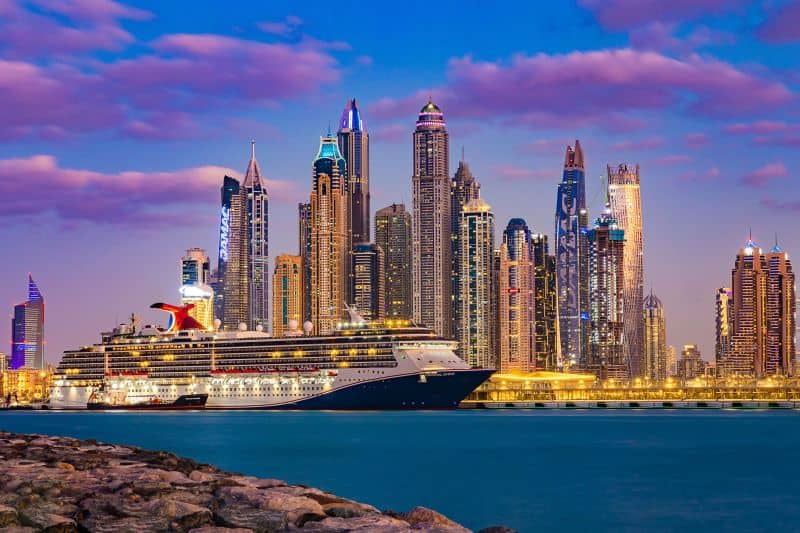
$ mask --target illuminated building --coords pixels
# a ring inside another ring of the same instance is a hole
[[[451,183],[450,194],[451,224],[452,266],[450,274],[451,284],[451,293],[455,323],[455,331],[460,328],[458,322],[459,318],[458,313],[461,305],[460,284],[459,272],[461,263],[459,242],[461,214],[465,205],[472,201],[480,198],[480,186],[477,180],[472,174],[464,158],[462,148],[462,157]]]
[[[277,337],[284,336],[289,330],[290,321],[295,321],[298,326],[303,323],[303,267],[301,255],[294,255],[282,254],[275,257],[275,265],[272,282],[272,329],[273,335]]]
[[[181,261],[181,285],[187,285],[206,284],[210,283],[210,260],[204,249],[198,248],[191,248],[187,250],[186,254]]]
[[[381,320],[385,318],[384,285],[385,272],[384,253],[379,245],[368,243],[358,243],[354,245],[352,253],[353,293],[352,303],[356,308],[360,315],[367,320]]]
[[[557,296],[555,272],[555,256],[548,254],[548,240],[545,234],[531,234],[531,260],[533,264],[533,317],[534,321],[533,342],[533,361],[537,370],[555,370],[558,366],[558,354],[559,348],[557,330]]]
[[[643,255],[642,216],[640,190],[640,170],[638,164],[630,167],[626,164],[620,164],[616,166],[607,165],[608,193],[612,216],[616,219],[618,226],[625,231],[624,263],[625,267],[624,274],[624,341],[625,358],[629,361],[632,377],[648,375],[643,367],[644,345],[643,294],[644,271],[643,266]]]
[[[348,296],[347,286],[349,265],[348,214],[347,208],[349,200],[346,188],[346,163],[339,150],[336,138],[330,134],[320,138],[320,147],[312,166],[313,182],[311,194],[311,318],[314,334],[326,334],[334,330],[342,315]]]
[[[765,369],[767,320],[766,315],[767,265],[766,258],[762,251],[750,238],[737,255],[732,274],[732,292],[733,296],[732,317],[732,333],[729,352],[725,356],[719,371],[724,375],[763,375]]]
[[[298,203],[298,237],[299,235],[298,249],[302,262],[303,273],[302,278],[303,285],[302,294],[302,322],[311,321],[311,253],[312,243],[311,236],[312,232],[311,203]]]
[[[565,367],[585,367],[589,350],[589,265],[587,236],[589,221],[585,197],[584,155],[580,144],[576,139],[575,147],[567,146],[562,180],[558,188],[555,223],[556,272],[557,278],[559,325],[562,360]]]
[[[766,299],[766,355],[764,372],[768,375],[778,375],[791,376],[795,375],[795,358],[796,354],[795,335],[796,326],[795,321],[796,300],[795,291],[795,276],[787,253],[780,248],[776,240],[775,246],[766,254],[767,274]]]
[[[269,199],[265,183],[255,156],[255,141],[251,141],[251,155],[245,175],[243,186],[246,197],[247,250],[248,272],[248,299],[249,309],[246,321],[250,329],[255,329],[259,326],[265,329],[269,326],[268,312],[269,308],[269,258],[268,217]]]
[[[10,357],[5,354],[6,353],[0,352],[0,372],[3,372],[10,368]]]
[[[219,263],[218,274],[222,278],[223,292],[223,306],[222,321],[225,329],[234,330],[238,329],[240,323],[248,324],[249,306],[249,294],[248,235],[246,195],[238,180],[225,175],[222,190],[222,201],[220,231]]]
[[[702,359],[700,352],[696,344],[688,344],[683,346],[681,354],[681,358],[677,363],[677,375],[679,379],[688,380],[705,374],[705,363]]]
[[[677,359],[675,346],[669,345],[667,348],[667,362],[666,366],[667,370],[667,376],[669,377],[677,375]]]
[[[413,136],[413,250],[412,254],[413,268],[413,317],[415,321],[433,329],[437,334],[447,338],[452,336],[453,311],[451,276],[452,263],[451,220],[449,164],[449,139],[442,111],[430,100],[420,111]]]
[[[375,215],[375,237],[376,243],[384,252],[384,304],[386,308],[386,317],[408,319],[412,318],[412,268],[411,251],[412,245],[411,222],[411,214],[406,211],[404,204],[394,204],[378,210]]]
[[[644,340],[644,356],[643,375],[655,381],[661,381],[666,379],[668,375],[667,360],[667,351],[665,321],[665,315],[662,302],[652,292],[644,298],[643,304]]]
[[[347,177],[347,187],[350,199],[348,210],[350,214],[349,219],[350,243],[370,242],[370,212],[369,169],[369,136],[365,128],[356,100],[352,99],[347,102],[341,117],[337,134],[340,151],[346,161]]]
[[[602,378],[610,377],[623,379],[630,377],[629,363],[625,358],[623,346],[624,333],[623,329],[624,303],[624,249],[625,241],[624,230],[618,227],[608,208],[596,221],[595,226],[588,234],[589,248],[590,313],[591,321],[591,346],[588,368]]]
[[[498,304],[498,355],[499,371],[504,372],[514,371],[527,372],[533,369],[534,363],[532,359],[534,312],[533,292],[534,287],[531,240],[531,234],[524,219],[515,218],[510,220],[503,234],[503,242],[500,249],[497,265],[499,279],[497,296]]]
[[[181,305],[193,305],[194,307],[188,311],[188,315],[196,320],[207,330],[212,330],[214,327],[214,291],[208,284],[189,284],[181,286],[180,291],[181,299]]]
[[[730,349],[730,343],[732,331],[732,289],[723,287],[717,289],[715,299],[715,340],[715,360],[718,365],[724,360]]]
[[[44,369],[44,332],[45,304],[43,295],[29,273],[28,280],[28,296],[27,300],[15,306],[12,321],[11,369],[15,370],[23,368],[34,369]]]
[[[32,402],[41,402],[47,399],[52,381],[53,371],[51,366],[40,368],[23,368],[5,371],[0,374],[0,405],[4,404],[6,400],[10,400],[10,405],[28,404]]]
[[[457,339],[459,343],[458,355],[473,367],[496,368],[497,364],[493,348],[494,344],[491,307],[492,297],[492,268],[494,245],[494,216],[489,205],[479,198],[471,200],[464,205],[460,214],[459,233],[459,298],[456,314]]]

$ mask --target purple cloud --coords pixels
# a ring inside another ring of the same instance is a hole
[[[282,21],[272,21],[262,22],[258,24],[259,28],[266,33],[282,36],[288,36],[295,32],[298,27],[304,22],[298,17],[289,15]]]
[[[513,147],[514,151],[521,154],[532,153],[547,155],[563,154],[566,146],[570,144],[569,140],[557,138],[559,139],[538,139],[531,142],[520,144]]]
[[[54,214],[63,221],[140,227],[144,224],[152,225],[171,225],[180,220],[174,213],[197,205],[213,206],[218,200],[218,191],[222,178],[226,174],[241,178],[241,174],[229,168],[206,166],[166,172],[136,172],[102,173],[88,170],[61,168],[56,159],[49,155],[37,155],[29,158],[0,160],[0,196],[15,197],[15,201],[0,204],[0,218],[28,217],[46,214]],[[299,195],[290,181],[266,180],[271,197],[284,200],[296,200]],[[35,195],[28,194],[32,187],[39,192]],[[193,217],[183,217],[184,222],[193,220]]]
[[[757,32],[760,39],[767,42],[776,43],[786,43],[796,41],[800,38],[800,2],[792,0],[769,14],[766,20]]]
[[[794,133],[781,133],[781,134],[762,136],[757,136],[753,138],[753,144],[757,146],[767,146],[796,147],[800,147],[800,136]]]
[[[742,177],[742,183],[748,186],[757,188],[767,185],[773,180],[785,177],[788,175],[788,171],[785,165],[781,162],[765,164],[764,166]]]
[[[790,124],[783,121],[773,120],[763,120],[747,123],[738,123],[732,124],[724,128],[724,132],[732,134],[769,134],[779,132],[783,132],[797,129],[796,125]]]
[[[371,138],[376,140],[395,144],[409,141],[410,135],[408,127],[406,124],[399,124],[395,123],[382,127],[371,133]]]
[[[687,134],[685,140],[688,145],[695,148],[706,146],[711,142],[707,134],[700,132],[692,132]]]
[[[718,167],[714,166],[704,173],[700,174],[694,171],[688,171],[678,176],[678,181],[691,182],[704,182],[713,181],[720,177],[720,171]]]
[[[661,137],[652,137],[635,141],[631,140],[621,141],[614,144],[612,148],[619,150],[642,150],[660,148],[664,143],[664,139]]]
[[[660,22],[652,22],[645,26],[633,29],[630,33],[630,43],[633,48],[660,51],[670,51],[678,54],[687,55],[702,47],[732,44],[736,42],[736,35],[700,25],[694,28],[687,34],[680,36],[675,35],[677,25]]]
[[[655,163],[661,165],[666,166],[684,163],[686,163],[692,160],[690,156],[682,154],[672,154],[670,155],[666,155],[655,160]]]
[[[800,212],[800,200],[777,200],[771,197],[764,197],[760,202],[762,206],[770,209],[796,212]]]
[[[668,23],[683,22],[699,18],[705,15],[717,15],[737,10],[747,3],[746,0],[579,0],[580,5],[593,12],[597,19],[604,28],[612,30],[624,30],[644,25],[651,22],[664,22]]]
[[[509,164],[494,165],[491,169],[491,173],[497,176],[500,180],[513,182],[541,180],[547,179],[554,180],[554,173],[550,170],[540,170]]]

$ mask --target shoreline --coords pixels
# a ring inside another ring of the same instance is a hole
[[[22,528],[16,531],[70,532],[75,531],[169,531],[201,533],[291,531],[337,532],[354,531],[384,531],[389,532],[434,531],[444,533],[465,533],[471,531],[430,508],[417,507],[406,513],[384,510],[305,485],[292,485],[278,479],[264,479],[232,473],[167,452],[150,451],[137,447],[37,434],[17,434],[0,430],[0,528]],[[491,527],[480,531],[484,533],[511,533],[509,528]]]

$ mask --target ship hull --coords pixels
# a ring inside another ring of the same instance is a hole
[[[183,395],[173,402],[167,403],[161,403],[145,402],[129,404],[115,404],[103,402],[88,402],[86,408],[89,410],[145,410],[149,411],[160,410],[164,411],[187,410],[193,410],[204,409],[208,398],[208,394],[195,394],[193,395]]]

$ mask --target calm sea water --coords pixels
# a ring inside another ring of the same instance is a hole
[[[138,413],[0,412],[0,429],[72,436],[171,451],[224,469],[315,486],[387,509],[406,510],[417,504],[431,507],[474,529],[502,523],[521,531],[638,530],[666,531],[693,530],[783,531],[800,528],[800,412],[685,411],[538,411],[400,413],[274,412]]]

